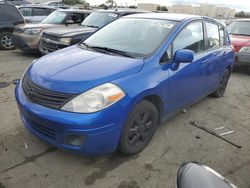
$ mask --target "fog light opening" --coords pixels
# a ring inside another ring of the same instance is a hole
[[[65,139],[65,143],[68,145],[76,146],[80,146],[84,144],[83,143],[85,139],[86,138],[82,135],[67,135]]]

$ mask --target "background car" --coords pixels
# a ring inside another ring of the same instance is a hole
[[[23,6],[18,6],[18,8],[21,13],[24,17],[27,23],[28,22],[40,22],[45,18],[51,13],[56,10],[56,8],[47,6],[35,5],[21,5]]]
[[[13,49],[15,48],[12,41],[12,36],[11,36],[14,29],[14,26],[20,24],[24,24],[25,22],[24,18],[14,5],[5,4],[1,4],[0,2],[0,49],[8,50]]]
[[[0,3],[12,4],[13,5],[18,5],[31,4],[29,1],[23,0],[0,0]]]
[[[47,54],[54,51],[73,45],[79,42],[93,33],[97,30],[111,22],[123,16],[139,13],[142,13],[142,11],[133,10],[129,9],[124,9],[118,10],[120,9],[116,10],[102,10],[96,11],[94,12],[90,15],[79,25],[75,27],[67,28],[66,27],[60,28],[55,28],[49,29],[44,32],[42,37],[41,40],[41,44],[39,49],[42,54]]]
[[[65,4],[61,1],[49,1],[42,4],[44,5],[51,6],[57,8],[66,9],[70,8],[70,6]]]
[[[82,10],[68,9],[66,10],[57,10],[53,12],[40,23],[36,24],[31,24],[20,25],[16,27],[12,36],[13,40],[13,42],[17,48],[29,53],[35,53],[39,52],[39,49],[40,41],[43,31],[48,28],[63,26],[64,27],[70,27],[78,25],[92,12],[88,10]]]
[[[235,54],[235,61],[234,65],[237,66],[242,66],[246,67],[248,73],[250,76],[250,19],[238,19],[240,20],[235,20],[227,27],[231,41],[232,45],[234,46]]]

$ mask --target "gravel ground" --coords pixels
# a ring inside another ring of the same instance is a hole
[[[14,97],[14,86],[12,83],[8,86],[0,89],[0,188],[11,187],[61,187],[100,187],[104,188],[108,187],[127,188],[146,188],[159,187],[174,188],[178,166],[187,161],[196,161],[201,162],[209,166],[225,176],[239,187],[244,188],[250,188],[250,84],[250,77],[244,71],[240,71],[232,75],[226,92],[224,97],[219,99],[208,97],[192,106],[188,109],[186,113],[180,113],[159,127],[150,143],[144,151],[137,155],[129,157],[124,156],[117,152],[104,156],[86,157],[59,150],[48,145],[42,142],[29,133],[22,125],[19,116]],[[0,51],[0,82],[12,82],[12,80],[20,78],[24,71],[33,60],[38,57],[25,54],[18,50],[13,51]],[[224,137],[235,143],[242,146],[241,150],[195,127],[190,125],[189,121],[196,121],[200,125],[204,126],[210,129],[223,126],[237,132]]]

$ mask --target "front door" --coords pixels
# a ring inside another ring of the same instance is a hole
[[[183,107],[193,102],[203,95],[204,91],[205,76],[204,75],[204,62],[206,62],[206,53],[204,53],[205,45],[203,23],[198,21],[189,24],[180,32],[174,40],[172,44],[173,48],[173,54],[180,49],[188,49],[194,51],[195,54],[193,62],[189,63],[181,63],[177,70],[173,70],[169,69],[169,80],[168,89],[167,106],[166,110],[171,112],[178,109]]]

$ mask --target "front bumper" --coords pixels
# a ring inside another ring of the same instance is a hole
[[[79,153],[88,154],[101,154],[113,152],[117,148],[119,141],[121,130],[126,118],[125,111],[118,105],[113,105],[112,107],[96,113],[86,114],[81,114],[61,111],[48,108],[29,102],[24,94],[22,89],[19,84],[15,89],[15,93],[16,99],[20,112],[21,119],[26,128],[33,134],[42,140],[58,148],[74,151]],[[80,146],[76,146],[70,145],[65,143],[65,138],[69,135],[82,135],[84,138],[83,144]]]
[[[48,54],[53,52],[64,48],[70,46],[50,39],[44,38],[42,36],[41,41],[39,48],[39,51],[44,55]]]
[[[18,48],[24,51],[33,52],[39,52],[39,50],[40,36],[38,35],[27,35],[23,33],[13,33],[12,36],[12,40],[14,45]]]
[[[233,64],[238,65],[243,65],[250,66],[250,55],[249,53],[245,53],[237,52],[235,54],[235,63]]]

